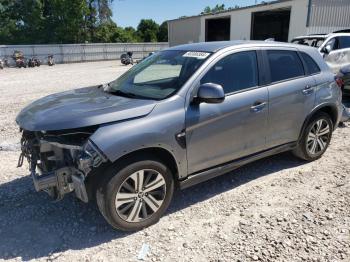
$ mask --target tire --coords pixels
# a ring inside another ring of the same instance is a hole
[[[298,142],[297,148],[293,152],[294,155],[304,160],[309,161],[313,161],[319,159],[324,154],[328,147],[330,143],[332,135],[334,125],[330,116],[326,113],[322,112],[318,112],[311,119],[307,124],[301,137]]]
[[[105,179],[101,182],[96,191],[96,200],[99,210],[110,225],[116,229],[126,231],[136,231],[157,223],[168,207],[171,201],[174,189],[174,180],[170,169],[157,159],[144,156],[131,157],[129,160],[114,164],[105,172]],[[145,188],[141,188],[137,183],[140,178],[140,172],[143,173]],[[137,188],[141,189],[139,192]]]

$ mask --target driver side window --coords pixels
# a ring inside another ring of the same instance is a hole
[[[258,86],[258,74],[257,57],[255,51],[246,51],[242,52],[236,53],[226,56],[215,64],[205,75],[201,80],[201,84],[209,83],[213,83],[221,85],[223,87],[225,94],[228,94],[246,89],[253,87]]]

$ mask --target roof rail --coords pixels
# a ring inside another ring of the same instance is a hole
[[[332,32],[335,33],[350,33],[350,29],[341,29],[343,30],[339,30]]]

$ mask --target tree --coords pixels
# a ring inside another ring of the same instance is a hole
[[[212,8],[209,6],[205,7],[203,11],[202,10],[201,14],[206,14],[215,13],[227,10],[228,9],[226,9],[224,4],[218,5],[218,4]]]
[[[124,30],[127,40],[127,42],[138,42],[138,39],[137,32],[134,27],[129,26],[131,27],[125,27]]]
[[[140,40],[140,41],[145,42],[157,42],[157,35],[159,30],[159,26],[154,20],[150,19],[142,19],[139,24],[137,28],[137,33]]]
[[[117,24],[112,21],[107,21],[100,23],[96,28],[95,33],[95,37],[94,42],[98,42],[105,43],[114,42],[114,35],[115,33],[118,29]]]
[[[112,14],[111,7],[113,0],[0,0],[0,44],[29,44],[64,43],[104,42],[144,42],[167,41],[167,24],[165,21],[160,27],[155,21],[148,19],[141,20],[136,30],[132,27],[121,28],[111,19]]]
[[[0,43],[14,43],[15,41],[15,37],[19,35],[19,31],[17,27],[17,21],[14,16],[13,11],[13,6],[16,2],[8,0],[0,0]]]
[[[96,0],[97,4],[98,16],[100,21],[103,22],[110,20],[111,20],[112,15],[112,11],[110,7],[113,1],[114,0]]]
[[[157,37],[158,42],[167,42],[168,40],[168,26],[167,22],[164,22],[160,25]]]

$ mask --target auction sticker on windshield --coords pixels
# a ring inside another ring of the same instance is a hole
[[[211,53],[203,52],[198,52],[188,51],[190,52],[186,52],[183,56],[184,57],[190,57],[199,59],[203,59],[207,58],[210,54]]]

